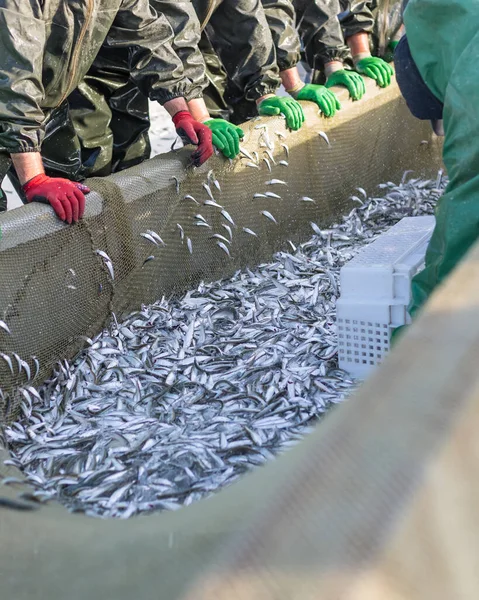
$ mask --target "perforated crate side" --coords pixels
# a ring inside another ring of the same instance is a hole
[[[355,377],[364,377],[376,366],[380,364],[388,353],[390,348],[390,334],[391,330],[390,317],[390,306],[385,305],[372,307],[349,306],[343,304],[340,308],[338,305],[337,320],[338,354],[340,367]]]

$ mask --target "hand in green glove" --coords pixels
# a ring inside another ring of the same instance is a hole
[[[335,94],[327,89],[325,86],[312,84],[307,84],[297,92],[293,97],[297,100],[310,101],[316,103],[326,117],[331,117],[335,115],[336,111],[340,109],[341,105]]]
[[[239,153],[240,140],[245,136],[243,130],[223,119],[217,118],[203,122],[212,132],[212,139],[213,145],[217,147],[227,158],[235,158]]]
[[[397,46],[399,42],[399,40],[391,40],[388,45],[383,58],[385,62],[389,63],[393,62],[394,58],[394,53]]]
[[[299,130],[305,119],[301,105],[297,101],[292,98],[276,96],[266,98],[259,104],[258,111],[260,115],[269,116],[275,116],[282,114],[285,116],[287,125],[291,130]]]
[[[357,72],[365,75],[373,79],[377,82],[378,86],[383,88],[389,86],[394,72],[391,66],[382,59],[377,57],[369,56],[371,57],[366,57],[358,61],[355,68]]]
[[[335,86],[343,86],[347,88],[352,100],[360,100],[366,91],[364,80],[357,72],[344,69],[333,72],[330,76],[329,76],[325,85],[328,88]]]

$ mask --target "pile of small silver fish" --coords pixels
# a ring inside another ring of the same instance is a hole
[[[399,186],[389,182],[381,186],[380,197],[369,198],[360,187],[351,211],[344,221],[324,231],[312,222],[313,237],[304,244],[276,254],[272,262],[236,274],[229,279],[201,285],[180,299],[163,299],[130,315],[120,324],[114,317],[110,327],[92,340],[73,363],[59,362],[53,378],[37,390],[43,402],[23,403],[24,417],[5,431],[13,463],[22,469],[40,502],[56,498],[71,510],[94,516],[127,518],[142,513],[188,505],[236,480],[243,473],[272,459],[279,451],[298,442],[331,406],[341,401],[356,385],[337,365],[335,314],[340,269],[357,251],[403,217],[431,214],[446,182],[441,173],[435,181],[405,180]]]

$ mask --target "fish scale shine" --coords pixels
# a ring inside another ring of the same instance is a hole
[[[381,190],[382,198],[365,198],[361,204],[355,203],[342,222],[326,229],[312,223],[314,236],[307,242],[276,254],[270,263],[236,272],[232,278],[201,285],[178,299],[162,299],[129,315],[121,324],[112,319],[111,325],[93,339],[85,339],[87,345],[75,362],[59,361],[52,376],[38,391],[26,382],[21,390],[23,418],[4,431],[13,457],[9,462],[23,469],[39,503],[55,497],[68,508],[91,516],[124,518],[159,510],[173,510],[206,497],[300,440],[334,403],[340,402],[356,384],[338,369],[336,354],[335,303],[338,296],[340,269],[361,247],[404,216],[430,214],[446,182],[442,175],[430,183],[412,179],[397,186],[389,183]],[[21,358],[7,353],[0,354],[2,367],[35,378],[40,366],[35,358],[35,375],[29,372]],[[226,237],[214,233],[213,239],[226,242]]]

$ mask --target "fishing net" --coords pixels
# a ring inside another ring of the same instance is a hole
[[[283,119],[255,120],[246,125],[244,147],[250,153],[259,151],[259,169],[246,156],[231,162],[218,157],[199,169],[188,168],[189,150],[163,155],[134,168],[104,179],[89,179],[91,190],[84,219],[72,228],[57,222],[50,209],[38,203],[0,215],[0,227],[3,234],[0,244],[0,315],[11,330],[11,335],[0,329],[0,349],[7,355],[17,354],[35,371],[34,355],[41,364],[37,382],[49,374],[55,361],[74,356],[85,342],[82,336],[94,336],[108,320],[113,312],[119,317],[143,304],[190,288],[202,280],[211,280],[232,274],[235,270],[267,260],[290,240],[295,243],[311,236],[310,220],[324,226],[339,218],[349,207],[348,199],[358,184],[370,191],[382,180],[400,178],[405,169],[414,169],[415,177],[438,169],[440,145],[432,141],[428,126],[411,118],[395,86],[381,92],[373,88],[366,102],[350,103],[332,120],[320,119],[312,103],[305,106],[308,126],[297,132],[286,132]],[[234,220],[234,226],[215,208],[202,205],[209,196],[203,185],[211,168],[220,184],[221,192],[210,182],[212,194]],[[26,373],[14,374],[5,360],[0,359],[0,380],[5,393],[25,383]],[[229,258],[210,238],[213,231],[229,235],[222,225],[231,226],[233,237]],[[267,125],[268,137],[276,163],[270,172],[261,157],[267,157],[262,125]],[[158,233],[166,245],[158,248],[140,235],[150,229]],[[115,268],[113,281],[103,259],[96,251],[106,252]],[[196,214],[201,213],[214,229],[197,226]],[[2,414],[15,415],[15,396],[8,407],[2,406]],[[256,193],[276,192],[281,198],[253,198]],[[273,179],[285,180],[286,185],[264,185]],[[256,231],[256,238],[242,231],[243,226]],[[303,196],[314,198],[316,204],[300,201]],[[276,223],[261,214],[262,210],[271,213]],[[200,206],[185,198],[187,194],[201,202]],[[191,240],[193,252],[188,250],[187,237]],[[323,130],[330,143],[319,135]],[[285,159],[289,166],[277,164]],[[178,224],[184,231],[183,241]]]
[[[238,269],[267,260],[290,240],[297,243],[310,237],[310,221],[326,226],[339,218],[351,207],[348,199],[358,185],[370,191],[380,182],[399,179],[405,169],[414,169],[415,175],[431,175],[440,166],[440,145],[431,136],[428,125],[413,120],[394,86],[382,91],[370,86],[367,101],[349,104],[331,121],[318,118],[312,104],[305,107],[308,126],[296,133],[287,133],[282,119],[254,120],[244,126],[246,155],[231,163],[219,157],[198,170],[187,169],[188,150],[158,157],[128,171],[103,179],[92,179],[85,219],[73,228],[58,223],[47,207],[36,204],[1,215],[0,268],[0,313],[12,334],[0,330],[0,349],[13,363],[0,359],[0,382],[6,398],[0,400],[3,420],[9,422],[17,416],[20,395],[16,389],[27,384],[25,370],[18,374],[14,352],[35,371],[39,363],[38,383],[48,376],[56,360],[73,357],[84,344],[84,336],[94,336],[115,312],[118,318],[145,303],[189,289],[200,281],[228,276]],[[234,571],[244,565],[249,583],[232,582],[228,589],[192,593],[191,598],[315,598],[310,576],[321,560],[336,560],[317,553],[317,540],[335,535],[335,524],[328,525],[328,498],[324,498],[328,469],[335,470],[336,451],[352,460],[350,444],[340,449],[332,416],[326,421],[329,433],[312,435],[294,451],[210,499],[177,512],[119,523],[70,515],[55,502],[37,510],[20,482],[3,487],[0,496],[0,529],[8,541],[8,552],[0,557],[0,585],[6,597],[137,598],[180,598],[203,570],[215,564],[220,548],[247,524],[260,523],[263,537],[253,537],[263,571],[256,570],[257,582],[246,554],[240,554]],[[230,257],[209,239],[213,231],[227,234],[223,224],[232,229]],[[209,182],[214,199],[226,209],[228,218],[217,208],[202,205],[209,198],[205,183],[212,168],[222,191]],[[18,471],[2,464],[7,452],[0,456],[0,477],[18,477]],[[139,234],[153,230],[166,244],[155,246]],[[357,477],[343,488],[354,496],[361,487]],[[201,213],[212,226],[212,230],[197,225],[196,214]],[[110,256],[114,271],[113,277],[98,250]],[[303,550],[295,558],[290,556],[292,540]],[[355,565],[357,550],[353,549],[343,557]],[[281,198],[253,196],[274,190]],[[398,447],[387,460],[400,462]],[[236,549],[250,547],[248,535]],[[384,463],[371,465],[372,478]],[[275,578],[281,581],[286,594],[279,593]],[[303,196],[314,198],[316,204],[300,201]],[[318,519],[315,511],[319,505],[326,507]],[[243,232],[244,227],[254,230],[258,238]],[[265,185],[274,178],[287,184]],[[338,541],[337,557],[344,554]],[[274,217],[274,222],[261,212],[266,211]],[[270,161],[271,173],[262,157]]]

